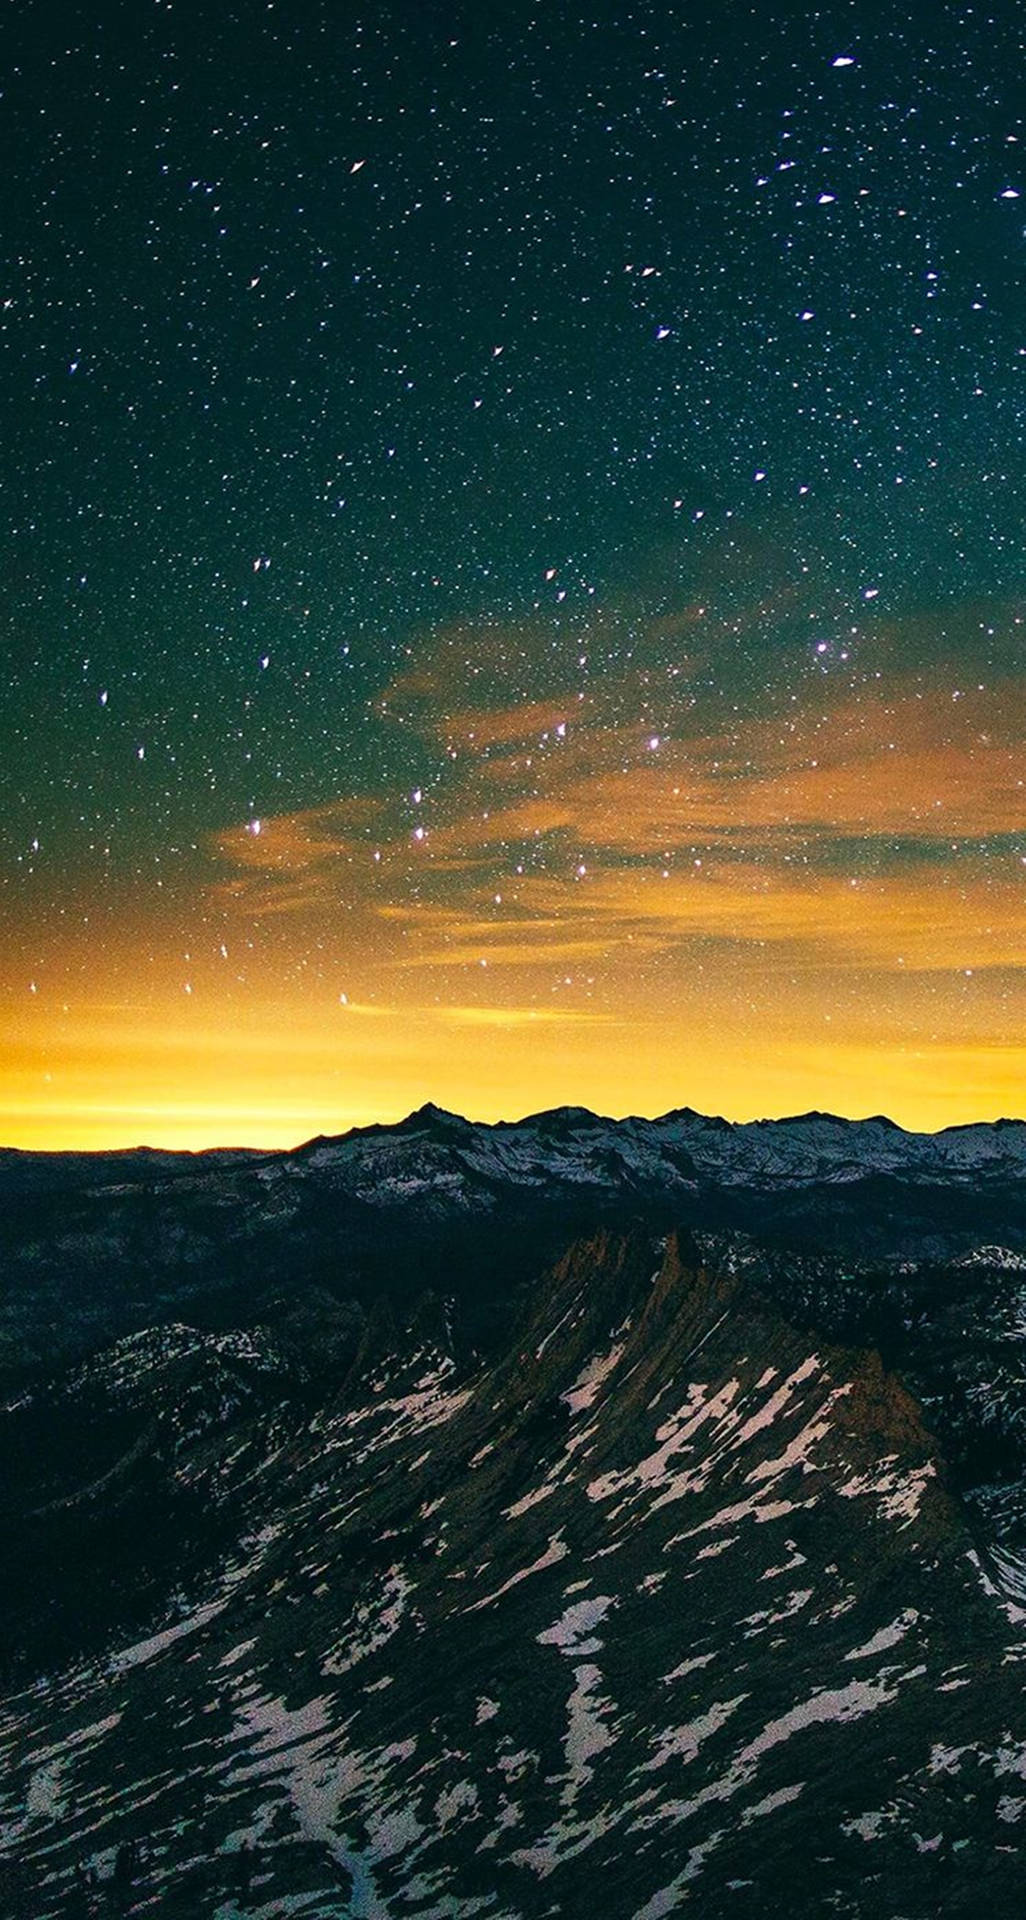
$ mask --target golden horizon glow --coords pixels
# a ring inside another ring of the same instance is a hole
[[[128,879],[78,918],[63,909],[51,942],[9,940],[0,955],[0,1143],[26,1147],[293,1145],[314,1134],[398,1119],[427,1101],[488,1122],[569,1104],[616,1116],[689,1106],[738,1121],[824,1108],[852,1118],[881,1112],[914,1131],[1026,1112],[1025,716],[1007,684],[948,688],[894,672],[860,690],[814,674],[795,692],[772,687],[747,717],[697,696],[698,659],[549,690],[517,706],[495,684],[457,712],[438,699],[469,636],[437,639],[381,697],[382,723],[423,746],[424,790],[349,790],[316,806],[230,823],[193,849],[180,881],[157,894]],[[687,611],[676,625],[693,639],[700,615]],[[889,643],[901,657],[914,648],[900,632]],[[488,637],[470,636],[485,665]]]
[[[276,1034],[220,1027],[171,1032],[155,1019],[124,1026],[119,1039],[102,1025],[80,1048],[42,1028],[36,1046],[21,1046],[19,1068],[7,1071],[0,1111],[0,1143],[11,1148],[57,1150],[149,1146],[194,1150],[217,1146],[292,1147],[315,1135],[399,1120],[426,1100],[479,1121],[513,1120],[555,1106],[576,1104],[613,1117],[659,1114],[684,1105],[734,1121],[781,1117],[819,1108],[853,1119],[883,1113],[912,1132],[1015,1116],[1026,1080],[1026,1045],[813,1042],[788,1025],[738,1044],[723,1034],[664,1030],[660,1021],[575,1020],[477,1008],[331,1009],[302,1020],[296,1007],[280,1013]],[[465,1025],[473,1041],[454,1055],[454,1029]],[[41,1088],[39,1057],[52,1061]]]

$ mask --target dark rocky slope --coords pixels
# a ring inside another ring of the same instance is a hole
[[[950,1460],[959,1425],[939,1392],[928,1416],[857,1331],[873,1325],[955,1392],[959,1346],[944,1312],[1022,1285],[1005,1257],[954,1269],[939,1311],[926,1269],[847,1272],[827,1253],[799,1258],[731,1236],[696,1238],[647,1225],[597,1231],[505,1304],[482,1360],[464,1352],[459,1312],[425,1300],[412,1326],[380,1309],[320,1307],[332,1338],[317,1364],[294,1325],[295,1294],[259,1332],[145,1333],[24,1401],[10,1423],[50,1415],[94,1434],[96,1456],[74,1467],[59,1445],[14,1515],[28,1566],[32,1525],[51,1542],[74,1517],[155,1510],[182,1550],[177,1597],[167,1567],[135,1590],[130,1536],[119,1536],[128,1592],[93,1599],[77,1656],[14,1682],[1,1723],[6,1910],[46,1920],[84,1910],[235,1920],[284,1916],[604,1916],[645,1920],[692,1906],[701,1915],[1019,1916],[1026,1743],[1018,1549],[980,1500],[967,1510]],[[463,1299],[491,1286],[485,1266],[459,1272]],[[991,1313],[977,1352],[1008,1335]],[[75,1623],[54,1619],[53,1644],[65,1644]],[[1013,1442],[1006,1487],[1022,1484]],[[37,1554],[34,1611],[46,1602]]]

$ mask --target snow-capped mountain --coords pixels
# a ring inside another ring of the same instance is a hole
[[[171,1477],[222,1517],[210,1566],[142,1630],[109,1632],[76,1660],[16,1687],[1,1719],[8,1911],[46,1920],[77,1911],[243,1916],[590,1916],[652,1920],[690,1905],[703,1914],[963,1914],[1022,1910],[1018,1828],[1026,1763],[1020,1562],[981,1553],[916,1403],[878,1360],[792,1326],[729,1253],[637,1230],[576,1244],[522,1309],[494,1356],[460,1368],[440,1342],[397,1333],[316,1405],[270,1406],[178,1439]],[[176,1329],[127,1378],[125,1345],[95,1373],[98,1396],[161,1400],[160,1372],[196,1360],[197,1346]],[[234,1341],[206,1358],[259,1370],[266,1353]]]
[[[281,1153],[0,1155],[0,1252],[7,1283],[0,1309],[0,1383],[16,1381],[25,1367],[86,1354],[100,1344],[163,1319],[196,1317],[197,1303],[221,1299],[228,1322],[256,1287],[313,1285],[363,1301],[452,1285],[452,1270],[470,1271],[479,1242],[500,1292],[522,1272],[527,1249],[538,1267],[557,1255],[575,1233],[639,1210],[667,1222],[777,1233],[790,1243],[888,1260],[969,1256],[992,1243],[1026,1255],[1026,1122],[1008,1121],[924,1135],[906,1133],[887,1120],[846,1121],[827,1115],[736,1125],[683,1110],[657,1119],[609,1120],[569,1107],[513,1123],[484,1126],[427,1106],[394,1127],[371,1127]]]
[[[82,1920],[128,1914],[211,1920],[451,1920],[701,1915],[1020,1916],[1026,1758],[1026,1128],[1015,1122],[925,1136],[822,1116],[737,1128],[687,1112],[615,1123],[572,1108],[490,1128],[427,1107],[404,1122],[277,1154],[6,1157],[0,1164],[5,1402],[0,1418],[0,1517],[11,1570],[0,1587],[0,1914],[13,1920]]]
[[[935,1134],[910,1134],[883,1117],[852,1121],[819,1112],[783,1120],[731,1123],[683,1109],[652,1121],[633,1117],[614,1122],[575,1108],[556,1109],[515,1123],[473,1124],[428,1104],[395,1128],[359,1130],[340,1138],[315,1141],[299,1150],[304,1159],[363,1197],[384,1204],[420,1196],[431,1187],[453,1196],[468,1194],[473,1182],[511,1185],[560,1182],[600,1187],[618,1184],[638,1189],[754,1187],[797,1191],[823,1182],[856,1182],[879,1174],[918,1183],[966,1184],[984,1179],[1026,1180],[1026,1122],[1014,1121],[951,1128]]]

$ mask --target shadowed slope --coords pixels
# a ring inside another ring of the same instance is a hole
[[[493,1363],[462,1379],[441,1350],[384,1356],[358,1392],[318,1412],[234,1486],[240,1536],[206,1595],[153,1635],[10,1701],[3,1725],[7,1845],[33,1876],[36,1920],[61,1914],[76,1859],[112,1873],[116,1849],[142,1841],[131,1910],[234,1920],[243,1915],[591,1916],[652,1920],[692,1900],[700,1912],[933,1916],[1021,1910],[1015,1832],[1026,1740],[1016,1627],[983,1578],[916,1404],[872,1356],[813,1342],[725,1263],[706,1269],[689,1241],[603,1232],[568,1252]],[[218,1467],[226,1490],[240,1473],[229,1454]]]

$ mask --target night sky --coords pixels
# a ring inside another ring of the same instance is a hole
[[[8,13],[0,49],[3,261],[0,405],[0,1143],[284,1143],[435,1102],[490,1119],[569,1101],[620,1114],[692,1105],[738,1118],[818,1107],[926,1126],[1026,1111],[1026,679],[1022,598],[1025,145],[1018,4],[799,7],[620,4],[127,4],[78,10],[30,1]]]

